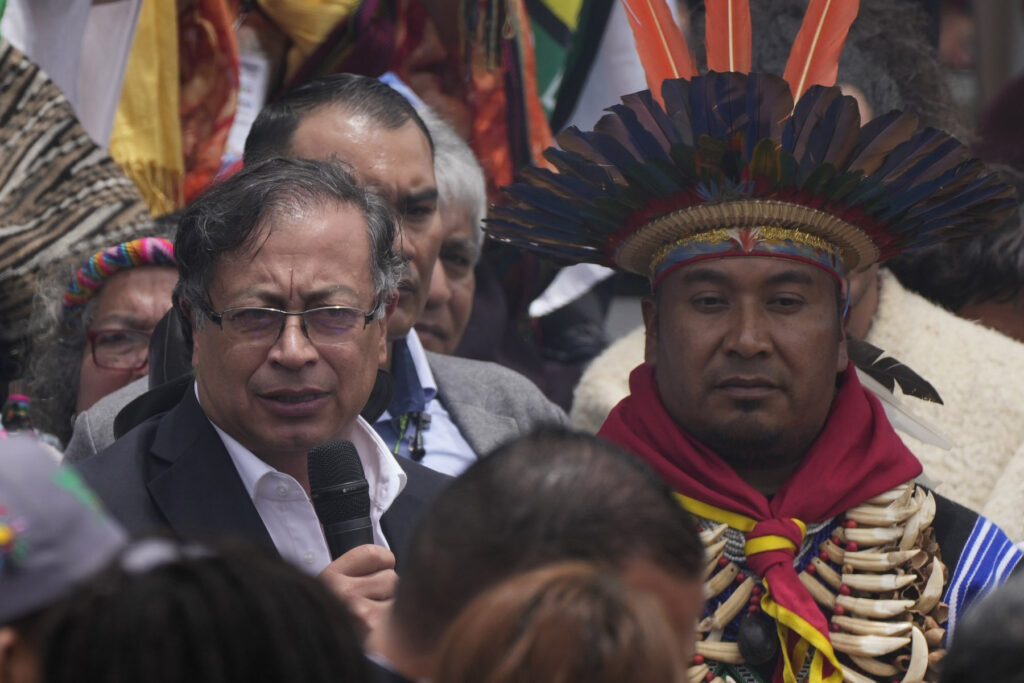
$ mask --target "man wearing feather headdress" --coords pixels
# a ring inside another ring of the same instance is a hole
[[[811,1],[783,78],[750,71],[750,19],[744,2],[708,2],[707,31],[708,58],[711,74],[697,76],[685,45],[660,13],[627,1],[652,90],[625,96],[590,133],[569,128],[546,155],[559,172],[531,169],[508,191],[514,204],[495,210],[490,231],[497,238],[569,260],[601,263],[650,277],[653,293],[644,303],[647,360],[630,374],[630,395],[614,409],[599,434],[651,463],[697,520],[707,544],[706,609],[690,679],[753,681],[935,680],[948,631],[974,596],[1008,576],[1022,557],[1003,532],[986,520],[914,483],[922,466],[895,433],[877,397],[863,387],[849,358],[843,327],[849,277],[906,250],[993,227],[1016,207],[1011,190],[969,157],[959,142],[934,129],[919,130],[916,117],[894,111],[861,127],[856,102],[833,87],[836,59],[858,4]]]
[[[953,313],[980,291],[1005,293],[1006,264],[1012,264],[1012,245],[1002,244],[996,235],[1011,235],[1005,229],[926,249],[906,251],[879,271],[878,266],[850,276],[850,307],[845,320],[847,334],[878,348],[856,343],[850,354],[859,371],[895,368],[892,356],[908,363],[937,389],[929,401],[911,401],[912,416],[888,389],[879,394],[890,413],[895,429],[924,466],[924,473],[940,493],[987,516],[1002,527],[1014,542],[1024,540],[1024,517],[1019,513],[1024,500],[1024,384],[1008,380],[1024,372],[1024,345],[974,320],[980,316]],[[845,95],[851,83],[863,90],[864,100],[857,96],[862,123],[893,109],[908,110],[921,117],[921,124],[955,132],[959,129],[941,67],[927,38],[926,15],[913,3],[892,3],[887,0],[861,0],[859,15],[852,26],[839,64],[838,81]],[[628,373],[644,359],[644,326],[639,325],[592,361],[574,390],[571,418],[574,427],[596,434],[613,407],[629,393]],[[782,73],[807,0],[759,0],[751,3],[752,21],[758,28],[752,59],[760,71]],[[703,12],[694,13],[695,32],[703,33]],[[982,262],[972,255],[984,250],[986,244],[992,256]],[[935,297],[934,282],[947,282],[942,297]],[[923,398],[923,394],[902,388],[904,394]]]

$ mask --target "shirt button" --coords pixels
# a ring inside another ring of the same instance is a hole
[[[276,489],[279,496],[283,497],[287,495],[289,490],[287,485],[283,484],[279,484]]]
[[[310,551],[308,551],[303,554],[302,559],[304,563],[308,565],[313,563],[315,558],[314,553]]]

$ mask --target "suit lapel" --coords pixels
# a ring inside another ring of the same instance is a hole
[[[438,396],[462,435],[473,450],[478,459],[486,455],[498,446],[519,435],[519,427],[513,418],[487,410],[487,391],[471,376],[464,372],[448,357],[428,352],[427,357],[438,388]]]
[[[151,449],[152,472],[147,482],[150,494],[172,529],[183,538],[243,540],[273,549],[273,543],[220,438],[198,404],[194,389],[191,385],[182,400],[160,424]]]
[[[437,472],[404,457],[394,457],[407,476],[406,485],[399,496],[391,505],[381,518],[381,529],[398,563],[402,562],[407,543],[418,518],[428,504],[453,478],[445,474]]]

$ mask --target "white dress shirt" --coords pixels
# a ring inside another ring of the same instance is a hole
[[[454,422],[438,396],[438,389],[425,352],[415,330],[410,330],[405,339],[422,392],[425,411],[431,416],[429,427],[422,432],[425,455],[419,462],[428,468],[453,476],[458,476],[471,464],[477,460],[477,456]],[[409,442],[414,431],[411,426],[401,439],[392,422],[391,412],[385,411],[373,426],[395,454],[404,457],[409,457]],[[396,384],[395,389],[396,395],[404,389]]]
[[[214,424],[214,428],[221,439],[277,550],[283,558],[312,575],[318,575],[331,561],[323,531],[309,496],[292,476],[278,471],[259,458]],[[366,477],[371,504],[370,516],[375,544],[389,548],[380,526],[381,518],[405,487],[406,475],[377,434],[362,417],[358,417],[350,438],[358,453]]]

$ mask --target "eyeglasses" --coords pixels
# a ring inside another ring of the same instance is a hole
[[[87,340],[91,348],[91,352],[94,363],[97,367],[108,369],[127,370],[137,370],[142,368],[148,363],[148,347],[151,333],[136,330],[116,329],[91,330],[87,334]]]
[[[202,312],[238,343],[246,343],[271,345],[275,343],[283,331],[288,316],[300,316],[302,330],[311,343],[319,345],[342,345],[351,341],[359,329],[364,329],[378,316],[381,306],[379,301],[369,313],[353,307],[337,306],[324,306],[297,312],[291,312],[265,307],[237,307],[227,309],[218,314],[207,308]]]

